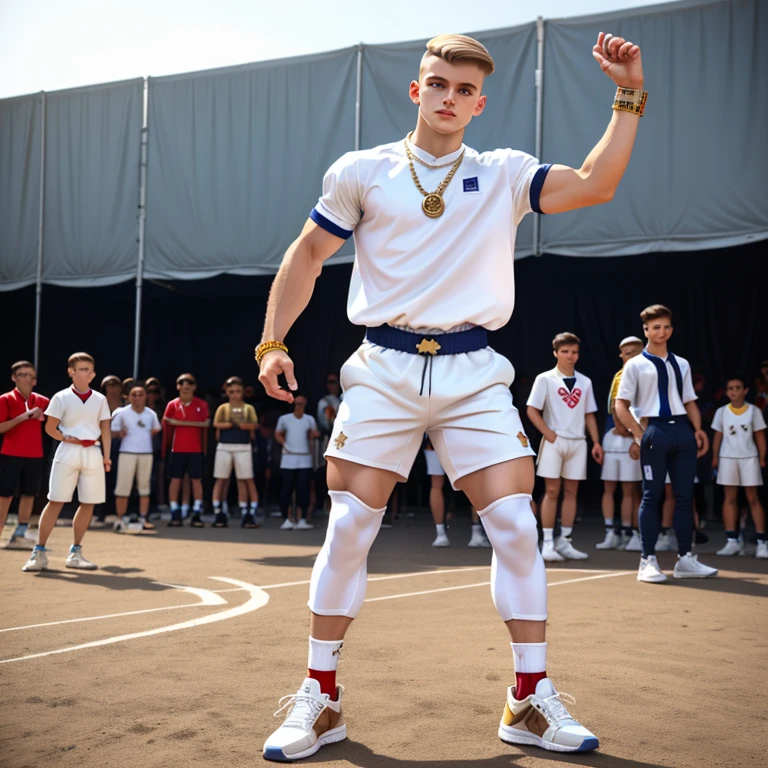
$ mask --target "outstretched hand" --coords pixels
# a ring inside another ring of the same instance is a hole
[[[592,48],[592,55],[600,65],[603,72],[609,76],[614,83],[625,88],[642,89],[644,84],[644,80],[640,47],[631,42],[608,33],[599,32],[596,45]]]
[[[269,396],[292,404],[295,396],[291,393],[297,390],[298,386],[295,377],[293,360],[280,349],[267,352],[262,359],[259,380]],[[284,374],[290,391],[282,390],[278,383],[279,374]]]

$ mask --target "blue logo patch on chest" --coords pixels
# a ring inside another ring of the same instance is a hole
[[[479,186],[478,177],[472,177],[468,178],[463,178],[463,192],[479,192]]]

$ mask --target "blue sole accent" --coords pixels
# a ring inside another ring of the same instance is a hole
[[[290,762],[281,749],[272,747],[274,748],[268,748],[264,750],[263,755],[264,759],[277,762]]]
[[[584,752],[593,750],[599,748],[599,740],[595,737],[584,739],[577,752]]]

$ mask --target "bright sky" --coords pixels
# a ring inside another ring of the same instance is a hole
[[[303,0],[49,0],[0,0],[0,98],[45,90],[54,90],[149,75],[157,76],[332,50],[363,43],[378,44],[430,37],[441,32],[469,32],[513,26],[532,21],[539,15],[550,18],[584,15],[661,2],[656,0],[540,0],[534,3],[511,0]]]

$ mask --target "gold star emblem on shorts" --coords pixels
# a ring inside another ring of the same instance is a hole
[[[438,350],[441,349],[441,345],[434,339],[430,339],[424,338],[416,347],[419,354],[425,354],[436,355]]]
[[[527,437],[524,433],[520,432],[516,435],[521,444],[524,448],[527,448],[529,444],[529,441]]]
[[[338,436],[336,437],[334,441],[336,449],[339,450],[343,448],[348,438],[343,432],[340,432]]]

